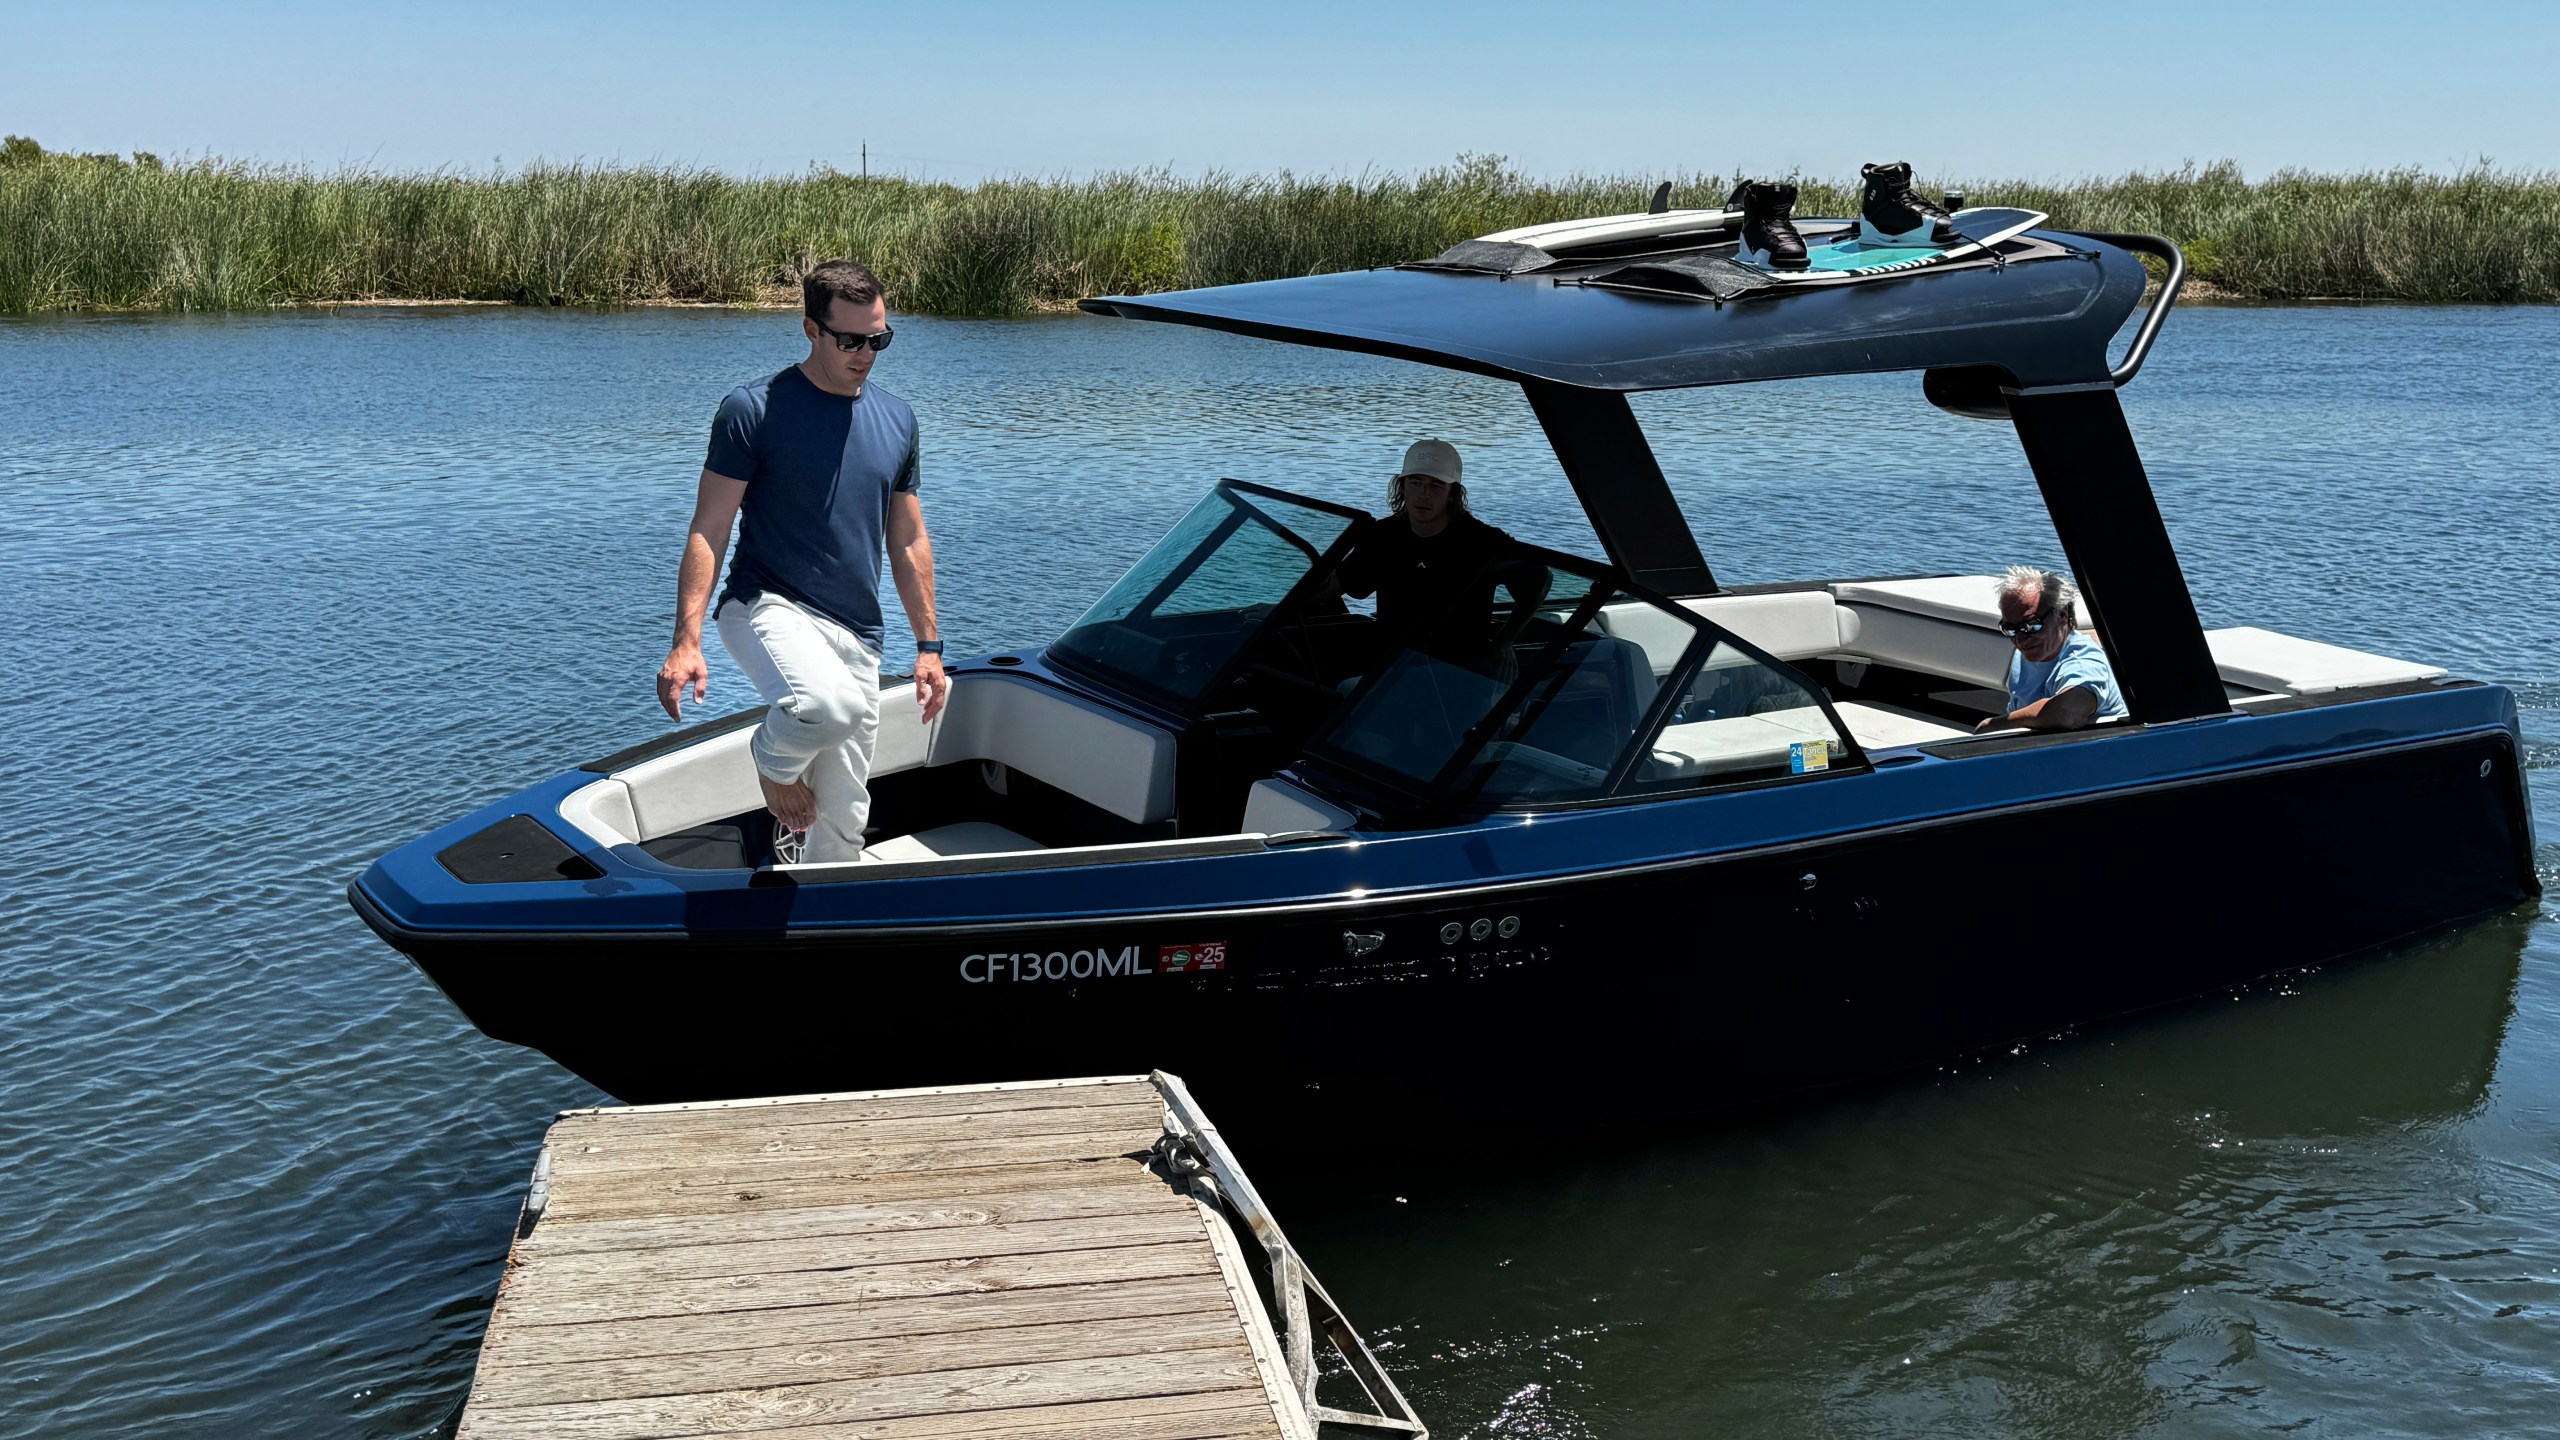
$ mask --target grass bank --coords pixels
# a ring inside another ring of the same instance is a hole
[[[1312,177],[1125,173],[1080,180],[1001,180],[968,187],[818,171],[795,178],[740,179],[705,170],[548,164],[506,174],[396,174],[50,153],[15,136],[0,147],[0,313],[95,309],[225,310],[359,300],[474,300],[550,306],[758,302],[790,287],[810,263],[842,253],[866,257],[908,311],[999,316],[1049,308],[1081,297],[1298,275],[1420,258],[1463,238],[1519,224],[1640,209],[1660,176],[1530,178],[1487,156],[1410,176]],[[1973,201],[2042,208],[2066,227],[2163,233],[2186,247],[2195,276],[2239,300],[2334,298],[2545,303],[2560,301],[2560,173],[2538,172],[2279,174],[2254,182],[2229,164],[2059,183],[1922,176],[1927,184],[1961,184]],[[1673,176],[1675,205],[1719,204],[1730,176]],[[1807,180],[1799,214],[1847,213],[1855,191]]]

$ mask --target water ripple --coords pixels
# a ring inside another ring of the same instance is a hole
[[[13,1433],[419,1436],[464,1393],[528,1167],[550,1113],[597,1097],[543,1059],[481,1037],[346,911],[339,889],[373,854],[549,771],[660,732],[649,690],[708,412],[730,384],[788,361],[789,321],[709,312],[566,316],[505,313],[0,321],[0,480],[15,497],[9,554],[46,623],[25,626],[0,771],[0,1082],[0,1390]],[[1538,1134],[1499,1166],[1441,1172],[1372,1146],[1360,1158],[1414,1205],[1258,1173],[1336,1294],[1376,1334],[1438,1432],[1474,1436],[2183,1433],[2287,1428],[2343,1415],[2370,1433],[2523,1433],[2546,1421],[2560,1318],[2560,969],[2551,898],[2528,913],[2139,1024],[2056,1039],[1779,1117],[1597,1144]],[[2516,687],[2547,892],[2560,891],[2560,614],[2538,598],[2560,592],[2560,419],[2547,405],[2560,313],[2397,309],[2184,314],[2126,402],[2208,623],[2262,625],[2450,665]],[[946,632],[971,651],[1035,641],[1072,619],[1217,475],[1376,506],[1394,456],[1421,430],[1461,443],[1480,506],[1515,532],[1590,553],[1574,497],[1515,390],[1487,381],[1165,327],[1074,320],[902,323],[892,385],[920,404]],[[2010,432],[1926,411],[1908,378],[1638,398],[1683,508],[1729,582],[2060,559]],[[2486,573],[2529,603],[2488,617],[2456,577]],[[2487,343],[2510,347],[2514,366],[2459,364]],[[715,706],[747,693],[718,656]],[[2427,406],[2402,403],[2405,374],[2431,376]]]

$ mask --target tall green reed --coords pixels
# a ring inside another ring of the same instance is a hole
[[[19,136],[0,144],[0,312],[100,309],[218,310],[364,299],[482,300],[553,306],[605,306],[674,301],[737,304],[786,295],[810,265],[840,253],[866,257],[909,311],[997,316],[1053,307],[1084,297],[1353,269],[1428,256],[1463,238],[1524,224],[1642,209],[1655,180],[1636,176],[1528,177],[1489,155],[1410,175],[1181,177],[1155,170],[1075,179],[1011,178],[967,187],[816,171],[801,177],[739,179],[700,169],[569,164],[502,172],[401,174],[49,154]],[[2229,162],[2117,177],[1963,182],[1971,200],[2046,209],[2065,227],[2162,233],[2186,247],[2195,275],[2238,297],[2560,302],[2560,174],[2479,169],[2451,175],[2405,170],[2330,175],[2285,170],[2253,183]],[[1857,201],[1847,177],[1800,177],[1799,214],[1846,213]],[[1727,175],[1674,175],[1675,205],[1714,206],[1731,188]]]

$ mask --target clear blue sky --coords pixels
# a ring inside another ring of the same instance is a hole
[[[2504,168],[2560,169],[2560,5],[2549,3],[2030,3],[1978,0],[1946,5],[1437,3],[1149,4],[700,5],[645,0],[402,5],[0,0],[0,128],[58,148],[413,169],[585,158],[790,174],[818,160],[851,170],[866,139],[876,168],[953,180],[1167,165],[1175,171],[1412,171],[1470,152],[1503,154],[1531,173],[1807,172],[1852,176],[1859,160],[1908,158],[1939,178],[2062,177],[2232,157],[2254,176],[2279,168],[2465,167],[2485,154]]]

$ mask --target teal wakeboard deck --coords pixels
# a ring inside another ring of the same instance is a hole
[[[1780,270],[1736,258],[1738,262],[1782,284],[1837,283],[1921,269],[1978,255],[2049,220],[2047,213],[2003,207],[1977,207],[1958,211],[1950,218],[1959,238],[1952,245],[1883,247],[1860,243],[1854,223],[1830,236],[1815,236],[1807,240],[1808,268],[1801,270]]]
[[[1780,295],[1795,290],[1900,278],[1947,266],[1999,259],[2000,249],[2048,220],[2042,211],[1980,206],[1951,216],[1959,238],[1944,247],[1878,247],[1859,244],[1855,221],[1807,220],[1798,223],[1806,238],[1809,264],[1804,270],[1777,270],[1754,264],[1723,250],[1642,260],[1599,275],[1556,283],[1716,303]]]

